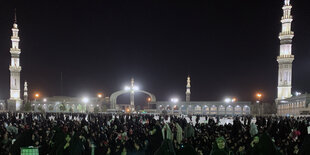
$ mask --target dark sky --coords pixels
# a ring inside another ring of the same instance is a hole
[[[11,45],[10,38],[15,6],[16,7],[20,32],[21,62],[22,66],[21,79],[29,82],[30,94],[37,90],[44,96],[61,95],[60,82],[60,74],[63,73],[63,95],[69,96],[94,95],[100,91],[107,95],[123,88],[125,84],[130,82],[130,78],[134,77],[137,84],[143,89],[155,94],[158,100],[167,100],[172,96],[177,96],[185,100],[185,88],[187,75],[191,75],[192,83],[192,100],[221,100],[226,96],[234,96],[241,100],[253,100],[255,92],[260,91],[264,94],[264,100],[272,100],[276,97],[277,77],[277,64],[276,57],[279,53],[279,46],[278,33],[280,32],[283,0],[190,0],[186,1],[172,0],[40,0],[26,0],[22,1],[0,0],[0,98],[9,98],[9,70],[10,56],[9,49]],[[292,25],[295,36],[293,43],[293,52],[295,59],[293,66],[293,91],[310,92],[310,17],[309,0],[292,0],[294,21]]]

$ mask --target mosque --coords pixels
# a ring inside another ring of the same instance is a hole
[[[122,90],[115,92],[109,97],[97,97],[84,99],[73,97],[58,96],[29,101],[28,96],[28,83],[24,81],[24,95],[22,101],[21,94],[20,73],[22,69],[20,65],[20,54],[19,43],[20,39],[18,35],[19,31],[15,13],[15,19],[13,24],[11,40],[12,42],[12,47],[10,48],[11,58],[11,63],[9,67],[10,73],[10,98],[6,101],[0,100],[0,109],[7,109],[10,111],[17,111],[21,110],[22,105],[29,102],[33,111],[57,112],[61,111],[66,112],[87,112],[102,111],[106,112],[125,111],[135,112],[134,97],[135,92],[139,92],[149,95],[149,100],[147,104],[154,105],[152,110],[148,109],[147,110],[158,113],[183,114],[225,115],[244,115],[251,114],[251,109],[252,105],[250,101],[190,101],[191,90],[190,77],[187,78],[186,93],[185,91],[186,101],[171,100],[173,101],[156,101],[156,97],[151,93],[143,90],[139,90],[134,84],[134,79],[131,80],[131,85]],[[279,35],[280,43],[280,55],[276,58],[279,64],[278,75],[278,79],[277,98],[275,99],[278,115],[291,115],[310,114],[310,95],[306,93],[293,96],[291,92],[292,84],[292,63],[294,59],[294,55],[292,55],[292,41],[294,34],[291,30],[291,24],[293,20],[291,13],[292,7],[289,0],[284,0],[283,13],[283,17],[281,18],[282,30]],[[130,95],[130,104],[122,105],[116,103],[118,95],[129,93]]]
[[[156,113],[160,113],[165,112],[173,114],[200,114],[223,115],[235,115],[250,114],[250,106],[251,102],[231,101],[233,102],[217,101],[190,101],[190,77],[187,78],[186,93],[186,101],[182,102],[168,101],[156,101],[155,95],[149,92],[140,89],[134,84],[134,80],[132,77],[130,85],[123,90],[118,91],[114,93],[109,97],[102,97],[84,98],[60,96],[49,97],[40,99],[39,98],[31,101],[28,98],[28,83],[24,81],[24,95],[22,101],[20,94],[21,94],[20,73],[21,72],[20,59],[19,59],[21,51],[19,48],[19,43],[20,39],[18,35],[19,30],[17,25],[16,14],[13,26],[11,39],[12,43],[12,47],[10,50],[11,55],[10,76],[10,98],[7,102],[7,109],[10,111],[19,111],[25,109],[21,109],[26,103],[30,103],[31,109],[32,111],[51,112],[119,112],[137,112],[135,108],[134,99],[135,93],[143,93],[149,96],[148,104],[155,108],[151,109],[146,109],[145,111]],[[116,104],[119,95],[130,93],[130,104]]]

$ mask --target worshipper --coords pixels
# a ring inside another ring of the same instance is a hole
[[[229,150],[229,149],[226,144],[226,139],[225,141],[224,137],[219,137],[216,139],[216,143],[213,144],[213,147],[211,151],[210,155],[233,155],[233,152]]]
[[[113,114],[51,113],[42,114],[40,113],[23,113],[20,118],[20,113],[5,113],[0,113],[0,154],[20,154],[20,147],[27,146],[31,146],[38,147],[40,154],[47,154],[51,155],[56,154],[59,150],[59,154],[81,154],[86,155],[90,154],[94,151],[95,154],[143,154],[152,155],[161,151],[176,154],[208,154],[218,152],[225,154],[227,150],[233,154],[267,154],[276,154],[280,152],[284,154],[305,154],[309,153],[307,142],[307,127],[310,121],[310,117],[287,117],[277,116],[259,117],[253,118],[254,126],[250,124],[252,116],[236,117],[224,117],[208,116],[205,122],[199,121],[198,117],[193,114],[191,122],[184,116],[164,115],[117,114]],[[225,143],[224,151],[217,146],[217,137],[223,136]],[[224,118],[232,121],[225,124],[217,124],[214,120],[218,118],[220,120]],[[263,136],[266,132],[267,136]]]

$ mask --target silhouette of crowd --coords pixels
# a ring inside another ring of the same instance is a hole
[[[280,154],[287,155],[302,154],[310,154],[310,140],[307,129],[310,122],[310,117],[279,117],[275,116],[257,117],[247,116],[233,117],[233,122],[228,124],[220,125],[220,118],[214,116],[186,116],[190,119],[186,119],[184,116],[152,115],[128,115],[124,114],[114,115],[110,114],[46,113],[0,113],[0,154],[4,155],[9,154],[15,155],[20,154],[20,148],[30,146],[37,147],[41,155],[80,155],[97,154],[102,155],[106,154],[113,155],[171,155],[185,154],[190,155],[272,155]],[[203,117],[205,121],[199,121]]]

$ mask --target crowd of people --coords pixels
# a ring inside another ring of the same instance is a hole
[[[0,154],[5,154],[19,155],[22,147],[32,146],[39,149],[40,155],[86,155],[90,154],[109,155],[154,155],[176,155],[180,154],[193,155],[272,155],[280,154],[287,155],[301,154],[302,155],[310,153],[310,138],[308,134],[307,128],[310,122],[310,117],[279,117],[275,116],[263,117],[242,116],[233,118],[233,122],[222,125],[219,122],[220,118],[215,116],[186,116],[190,119],[186,119],[184,116],[162,115],[158,116],[150,115],[130,115],[122,114],[118,115],[106,114],[36,113],[0,113]],[[199,120],[203,117],[206,121],[202,123]],[[252,118],[256,120],[254,124]]]

